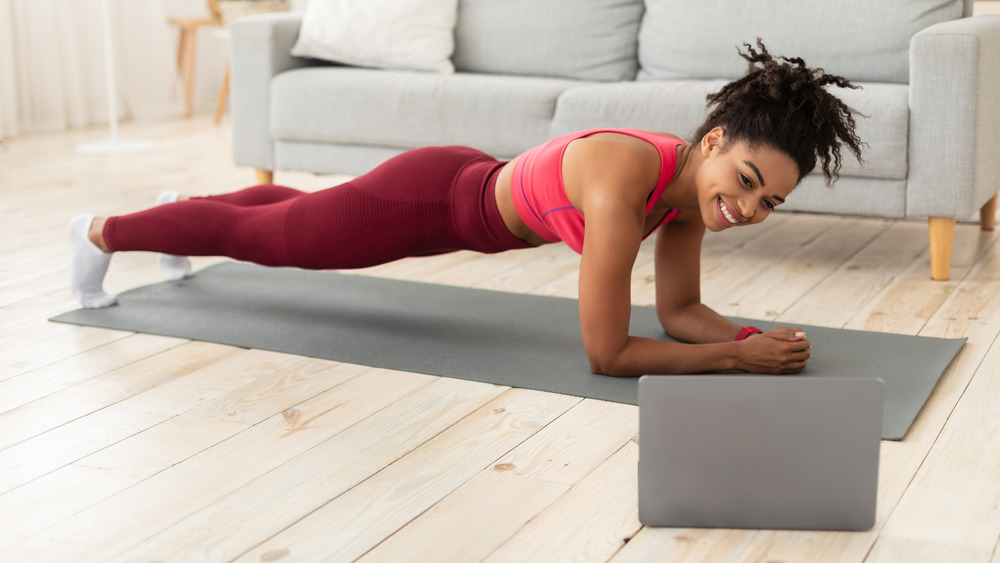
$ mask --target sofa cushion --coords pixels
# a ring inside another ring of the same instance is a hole
[[[569,89],[559,97],[551,132],[553,136],[583,129],[613,127],[631,127],[674,134],[690,142],[691,136],[706,116],[706,95],[719,89],[726,82],[717,80],[642,81],[630,83],[596,84]],[[841,175],[888,179],[905,179],[907,172],[908,120],[908,86],[895,84],[865,83],[862,90],[837,90],[837,94],[848,105],[868,117],[858,119],[857,132],[867,146],[864,152],[866,163],[862,166],[845,148]]]
[[[705,80],[701,81],[652,81],[586,85],[568,90],[559,97],[552,125],[552,136],[585,129],[622,127],[670,133],[688,141],[705,116],[705,96],[718,89],[726,82]]]
[[[632,80],[637,72],[636,49],[638,29],[643,10],[643,0],[498,0],[460,0],[453,61],[457,71],[561,77],[588,80]]]
[[[821,175],[812,174],[804,178],[779,208],[783,211],[800,211],[850,215],[885,217],[905,217],[906,180],[861,178],[844,175],[832,189],[826,186]]]
[[[905,85],[880,83],[858,83],[862,90],[830,89],[850,107],[861,113],[864,117],[857,117],[857,134],[866,144],[863,150],[864,164],[858,162],[847,149],[843,149],[843,161],[842,176],[853,176],[884,179],[906,179],[908,171],[909,121],[909,87]]]
[[[272,136],[279,140],[323,142],[409,148],[432,145],[467,145],[500,157],[511,157],[548,139],[550,125],[559,93],[580,82],[556,79],[460,74],[453,75],[326,66],[297,69],[279,74],[272,80]]]
[[[404,70],[417,70],[449,73],[455,71],[450,59],[454,46],[453,32],[456,21],[457,0],[384,0],[374,3],[369,0],[313,0],[307,7],[298,38],[292,49],[292,54],[360,66]]]
[[[963,0],[851,0],[812,2],[797,0],[708,0],[697,2],[686,0],[647,0],[639,37],[638,54],[642,79],[711,78],[736,78],[746,71],[746,62],[736,54],[736,48],[744,43],[754,44],[759,36],[773,54],[802,58],[809,64],[854,80],[903,83],[908,82],[908,54],[910,38],[918,31],[933,24],[962,17],[964,6]]]

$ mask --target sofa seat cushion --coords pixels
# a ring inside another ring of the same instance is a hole
[[[901,83],[908,83],[909,41],[914,34],[930,25],[962,17],[964,0],[841,0],[836,2],[792,0],[712,0],[708,2],[692,2],[688,0],[646,0],[646,9],[639,36],[640,77],[656,79],[699,78],[736,78],[745,71],[746,62],[737,55],[736,48],[744,43],[754,44],[759,36],[773,54],[803,58],[807,64],[856,80]]]
[[[468,0],[460,0],[455,37],[454,65],[460,71],[558,77],[588,80],[632,80],[637,72],[637,35],[644,8],[642,0]]]
[[[586,85],[567,90],[559,97],[551,132],[553,136],[582,129],[616,127],[630,127],[647,130],[667,132],[689,141],[706,116],[706,95],[719,89],[726,82],[718,80],[679,80],[675,81],[643,81],[624,83]],[[867,145],[864,152],[865,164],[859,164],[848,151],[844,151],[841,175],[887,179],[905,179],[907,172],[908,120],[908,87],[904,85],[875,83],[867,83],[859,90],[838,90],[838,94],[845,103],[868,117],[858,119],[858,134]]]
[[[279,140],[338,143],[407,148],[438,145],[467,145],[500,157],[513,157],[525,149],[548,139],[556,102],[562,91],[582,83],[572,80],[456,73],[452,75],[325,66],[296,69],[279,74],[271,81],[272,136]]]

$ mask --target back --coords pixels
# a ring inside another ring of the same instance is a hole
[[[874,526],[884,390],[882,380],[814,377],[709,376],[643,377],[639,381],[640,428],[639,521],[648,526],[840,530],[866,530]]]

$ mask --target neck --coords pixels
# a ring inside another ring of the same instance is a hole
[[[699,207],[695,179],[697,172],[704,160],[701,154],[693,146],[684,144],[677,147],[677,166],[671,183],[664,191],[660,199],[668,208],[695,209]]]

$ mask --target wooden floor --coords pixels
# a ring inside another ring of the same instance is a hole
[[[248,185],[253,173],[230,164],[229,130],[199,119],[122,127],[122,136],[156,140],[155,150],[127,156],[75,155],[74,144],[106,138],[103,130],[25,137],[0,143],[0,332],[0,560],[7,561],[474,561],[948,561],[1000,563],[1000,248],[996,236],[968,223],[957,226],[951,282],[930,281],[925,223],[792,214],[776,215],[759,227],[708,236],[704,256],[704,300],[722,313],[798,323],[969,339],[903,442],[882,443],[877,523],[869,533],[840,533],[642,528],[637,519],[637,407],[169,338],[49,323],[47,317],[75,307],[67,290],[67,225],[74,213],[119,213],[149,206],[164,188],[191,193],[225,192]],[[556,245],[490,257],[463,254],[403,261],[359,274],[575,297],[578,257]],[[115,255],[105,287],[117,291],[162,280],[152,254]],[[645,245],[635,270],[632,299],[639,304],[653,303],[651,247]],[[279,172],[277,182],[314,190],[344,179]]]

